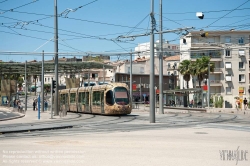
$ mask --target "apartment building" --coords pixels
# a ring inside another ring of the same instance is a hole
[[[163,56],[167,56],[178,55],[179,53],[179,45],[177,44],[171,44],[167,41],[163,41]],[[141,52],[136,55],[135,56],[135,61],[138,58],[144,57],[146,58],[150,58],[150,42],[146,42],[148,43],[142,43],[137,45],[139,46],[135,47],[135,51]],[[158,56],[160,52],[160,45],[159,40],[157,40],[154,45],[154,50],[155,56]]]
[[[215,69],[213,73],[210,73],[210,91],[211,95],[218,95],[223,96],[224,102],[224,107],[229,108],[235,108],[235,97],[245,98],[246,97],[249,101],[249,82],[250,75],[249,64],[250,50],[249,46],[250,36],[250,31],[208,31],[205,37],[201,37],[202,31],[194,31],[180,39],[180,62],[186,59],[194,61],[198,58],[204,56],[208,56],[211,58],[210,61],[215,64]],[[193,76],[189,83],[189,88],[193,88],[198,86],[198,80],[197,82]],[[186,88],[186,84],[181,75],[180,78],[180,88]]]

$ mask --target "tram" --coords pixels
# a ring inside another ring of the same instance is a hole
[[[59,91],[59,95],[60,111],[68,111],[86,113],[94,114],[113,115],[121,115],[130,114],[132,109],[132,104],[129,93],[128,86],[124,83],[108,83],[108,84],[92,86],[75,88],[68,89],[64,89]]]

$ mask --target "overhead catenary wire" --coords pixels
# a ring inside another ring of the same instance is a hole
[[[234,11],[245,4],[250,1],[250,0],[247,0],[247,1],[240,5],[234,9],[233,9],[218,19],[211,23],[207,26],[205,27],[208,27],[215,23],[226,16]]]
[[[5,12],[0,12],[0,14],[4,14],[4,13],[12,11],[10,12],[12,12],[16,9],[29,5],[38,1],[40,0],[33,0],[33,1],[22,5],[17,7],[6,10],[4,10],[0,9],[1,10]]]

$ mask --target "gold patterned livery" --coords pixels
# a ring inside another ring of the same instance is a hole
[[[64,89],[59,91],[60,97],[59,95],[60,111],[67,111],[87,113],[93,114],[114,115],[121,115],[130,114],[132,109],[132,105],[129,93],[128,86],[124,83],[108,83],[110,84],[92,86],[75,88],[68,89]]]

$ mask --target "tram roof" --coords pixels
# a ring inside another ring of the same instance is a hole
[[[92,69],[102,69],[103,67],[106,69],[111,69],[114,67],[111,65],[105,64],[97,62],[91,61],[83,62],[58,62],[58,73],[76,73],[89,70]],[[10,62],[0,62],[0,74],[5,74],[9,73],[18,74],[24,74],[25,72],[25,63],[14,62],[8,63]],[[26,70],[27,74],[33,74],[40,75],[42,70],[42,62],[27,62]],[[55,63],[53,62],[44,62],[44,73],[54,73],[55,67]]]

